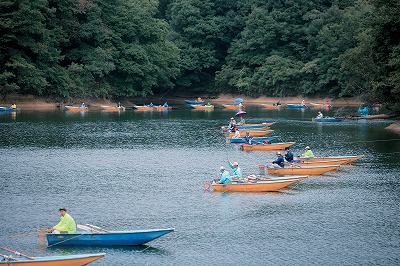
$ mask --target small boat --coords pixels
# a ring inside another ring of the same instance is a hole
[[[278,136],[275,136],[271,137],[253,137],[252,140],[253,143],[257,143],[259,142],[261,143],[267,141],[272,141],[276,139],[277,137]],[[229,142],[232,143],[240,144],[241,143],[246,143],[246,139],[244,137],[242,138],[228,138]]]
[[[169,228],[165,229],[154,229],[144,230],[122,231],[96,231],[84,232],[69,234],[46,234],[46,237],[48,245],[69,246],[105,246],[126,245],[128,246],[141,245],[167,234],[174,231],[174,228]]]
[[[4,258],[0,261],[0,265],[7,265],[22,266],[26,265],[45,266],[79,266],[86,265],[94,261],[104,257],[107,254],[103,253],[89,254],[72,255],[52,256],[36,257],[32,257],[16,252],[14,253],[18,255],[18,257],[13,256],[9,256],[1,254],[0,253],[0,257]]]
[[[219,184],[214,181],[212,184],[213,191],[218,192],[267,192],[276,191],[305,179],[308,176],[295,176],[297,177],[277,178],[265,180],[256,180],[244,182],[238,181],[233,181],[230,183],[223,184]]]
[[[246,136],[246,132],[249,132],[251,136],[256,137],[266,136],[275,131],[273,130],[239,130],[240,134],[241,138],[242,137]],[[234,133],[233,132],[229,132],[229,137],[233,137],[234,135]]]
[[[334,165],[342,165],[347,164],[349,160],[326,160],[324,161],[303,161],[296,163],[297,162],[289,163],[285,162],[285,167],[296,166],[315,166]]]
[[[341,122],[342,120],[341,118],[329,117],[324,117],[320,118],[313,118],[312,120],[316,122]]]
[[[222,106],[226,109],[230,110],[234,110],[245,109],[245,106],[243,105],[238,105],[234,104],[236,105],[226,104],[222,104]]]
[[[267,109],[280,109],[282,105],[270,104],[261,104],[262,108]]]
[[[19,109],[16,108],[6,107],[0,107],[0,112],[15,112]]]
[[[193,105],[193,104],[190,106],[196,110],[214,110],[214,105]]]
[[[139,111],[154,111],[156,109],[155,106],[151,106],[145,105],[142,106],[134,105],[134,109],[135,108]]]
[[[325,166],[297,166],[285,168],[268,168],[268,174],[273,175],[321,175],[329,171],[332,171],[341,166],[339,165],[327,165]]]
[[[121,106],[101,106],[102,110],[105,111],[109,111],[111,112],[116,111],[120,112],[118,111],[125,111],[125,107]]]
[[[185,100],[186,103],[190,105],[204,105],[205,102],[204,101],[190,100]]]
[[[87,106],[65,106],[65,107],[68,111],[75,112],[84,112],[89,110]]]
[[[376,115],[368,115],[356,116],[348,117],[348,119],[352,119],[359,120],[364,119],[368,120],[377,119],[388,119],[396,117],[395,115],[391,116],[384,114],[378,114]]]
[[[285,147],[287,147],[291,146],[295,144],[295,142],[287,142],[283,143],[279,143],[263,144],[254,145],[246,144],[242,144],[240,145],[240,149],[244,151],[271,151],[284,150]]]
[[[167,111],[173,108],[169,106],[165,106],[159,105],[161,106],[157,106],[154,108],[158,111]]]
[[[285,105],[289,108],[295,109],[299,109],[306,108],[306,105],[298,104],[294,104],[288,103]]]
[[[330,161],[334,160],[339,161],[344,161],[346,162],[342,164],[348,164],[361,158],[365,156],[363,155],[360,155],[356,156],[348,156],[324,157],[311,157],[313,158],[307,157],[300,157],[299,160],[301,160],[303,162],[309,162],[326,161]]]

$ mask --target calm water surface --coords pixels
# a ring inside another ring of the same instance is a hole
[[[86,113],[69,113],[62,110],[48,111],[36,111],[22,110],[15,115],[0,113],[0,245],[34,256],[107,252],[107,257],[89,265],[400,265],[400,189],[399,174],[400,136],[383,129],[392,121],[344,121],[340,123],[324,124],[310,122],[317,111],[312,109],[271,111],[253,107],[247,110],[247,122],[256,123],[275,120],[273,135],[279,136],[279,141],[295,141],[294,154],[300,154],[306,145],[311,146],[316,155],[366,155],[352,166],[342,167],[339,171],[320,176],[311,177],[280,193],[227,193],[205,192],[202,185],[216,176],[220,165],[227,165],[227,160],[238,161],[244,174],[258,174],[258,164],[268,164],[277,156],[273,153],[240,151],[235,145],[227,144],[220,128],[235,112],[218,109],[210,112],[191,110],[182,106],[167,112],[141,112],[130,110],[119,114],[90,111]],[[127,230],[175,227],[177,231],[140,247],[92,248],[46,247],[39,243],[36,235],[19,236],[34,232],[39,228],[49,228],[59,221],[58,207],[66,207],[79,224],[91,223],[113,230]]]

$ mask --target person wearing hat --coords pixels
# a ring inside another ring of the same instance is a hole
[[[228,159],[228,163],[233,172],[233,178],[238,179],[242,178],[242,173],[240,167],[239,167],[237,162],[235,162],[231,163]]]
[[[229,131],[234,132],[235,132],[235,128],[237,127],[237,123],[235,119],[234,119],[232,116],[228,125],[228,127]]]
[[[231,178],[229,172],[224,168],[226,167],[221,166],[220,169],[220,180],[217,182],[220,184],[224,184],[229,183],[231,182]]]
[[[241,138],[239,129],[237,128],[235,128],[234,131],[235,132],[233,137],[231,138],[236,139],[237,139]]]
[[[314,158],[314,155],[312,151],[308,145],[305,149],[305,152],[300,156],[303,157]]]
[[[281,152],[277,152],[277,159],[272,162],[272,166],[275,168],[284,168],[284,159],[282,155],[281,156]]]
[[[59,210],[61,217],[61,221],[56,225],[52,228],[47,230],[48,233],[69,233],[69,234],[77,232],[76,231],[76,224],[73,218],[68,214],[66,209],[64,208],[60,208]]]

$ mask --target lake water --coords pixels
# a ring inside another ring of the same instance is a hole
[[[296,141],[292,149],[296,155],[302,152],[305,146],[310,146],[317,156],[336,155],[366,155],[361,160],[336,172],[308,178],[289,188],[276,193],[221,193],[204,191],[203,184],[215,178],[221,165],[227,166],[227,160],[237,161],[245,174],[258,174],[258,164],[268,164],[277,157],[273,152],[242,152],[234,144],[227,144],[220,130],[221,125],[226,124],[234,112],[217,108],[213,111],[195,111],[183,106],[167,112],[142,112],[130,110],[120,113],[104,113],[100,111],[90,111],[86,113],[69,113],[62,110],[48,111],[21,110],[18,114],[0,114],[0,245],[34,256],[107,252],[106,257],[89,265],[400,265],[400,185],[399,176],[400,136],[383,129],[393,121],[382,120],[360,121],[350,120],[337,123],[316,123],[311,121],[318,110],[266,110],[256,107],[248,107],[246,118],[248,123],[276,122],[272,127],[279,141]],[[33,233],[39,228],[48,228],[59,222],[59,207],[66,207],[78,224],[90,223],[113,230],[149,229],[174,227],[176,231],[143,246],[107,248],[99,247],[44,247]],[[334,115],[332,110],[325,114]]]

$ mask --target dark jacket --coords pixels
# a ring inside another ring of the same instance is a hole
[[[277,164],[281,167],[283,168],[284,166],[284,159],[282,155],[281,155],[277,158],[278,159],[272,162],[273,164]]]
[[[286,161],[288,162],[292,162],[293,161],[293,157],[294,157],[292,152],[290,150],[284,155],[286,156],[284,156]]]

